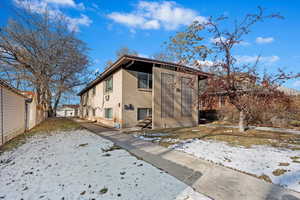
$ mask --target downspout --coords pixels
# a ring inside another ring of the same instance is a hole
[[[3,128],[4,124],[4,116],[3,112],[4,113],[3,98],[3,87],[0,87],[1,89],[0,91],[1,95],[0,93],[0,98],[1,106],[0,104],[1,108],[1,114],[0,112],[1,116],[1,132],[2,146],[4,143],[4,126]]]

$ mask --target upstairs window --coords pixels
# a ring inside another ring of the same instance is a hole
[[[140,72],[138,72],[138,88],[149,89],[153,88],[152,87],[152,74],[148,73]]]
[[[108,78],[105,82],[105,92],[108,92],[113,91],[113,77],[112,76]]]
[[[96,93],[96,87],[97,86],[93,87],[93,88],[92,92],[94,96]]]

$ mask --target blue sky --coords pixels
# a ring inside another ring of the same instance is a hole
[[[256,55],[261,55],[263,64],[268,70],[272,71],[276,68],[281,67],[291,71],[300,72],[300,11],[300,1],[296,0],[239,0],[196,0],[161,1],[119,0],[48,0],[28,0],[37,11],[47,5],[54,13],[63,13],[70,21],[70,28],[77,30],[78,37],[86,42],[90,49],[89,56],[94,62],[90,69],[98,69],[102,71],[107,60],[115,60],[115,51],[121,47],[126,46],[137,51],[141,55],[146,56],[150,56],[160,51],[162,43],[178,31],[182,30],[195,18],[202,20],[210,16],[218,16],[223,14],[233,19],[239,19],[248,13],[255,12],[257,6],[261,6],[272,12],[278,12],[286,18],[283,20],[267,20],[266,22],[255,25],[252,32],[246,37],[244,45],[240,45],[235,53],[242,62],[250,62],[254,60]],[[1,0],[0,5],[1,16],[0,21],[1,26],[5,25],[8,18],[13,15],[11,9],[16,6],[21,6],[19,0]],[[293,80],[285,84],[286,86],[300,90],[300,80]]]

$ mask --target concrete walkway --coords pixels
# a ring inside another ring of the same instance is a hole
[[[300,135],[300,131],[292,129],[279,128],[267,127],[263,127],[249,126],[250,129],[258,130],[263,131],[267,131],[283,133],[297,134]],[[232,128],[239,128],[238,126],[232,125],[213,124],[203,124],[199,126],[213,127],[217,127]]]
[[[113,142],[117,145],[125,149],[135,156],[151,164],[156,167],[165,171],[193,188],[198,192],[216,200],[300,200],[300,193],[288,190],[276,185],[268,183],[249,175],[227,168],[199,159],[185,153],[165,148],[147,141],[140,140],[130,135],[96,125],[92,123],[80,122],[81,125],[96,134]]]

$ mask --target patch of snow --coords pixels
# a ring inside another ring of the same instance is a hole
[[[163,136],[167,136],[171,134],[167,133],[146,133],[144,134],[134,134],[133,136],[145,141],[149,141],[158,143],[159,142],[177,143],[181,141],[180,139],[174,138],[162,138]]]
[[[20,199],[40,200],[47,199],[79,199],[103,199],[107,200],[118,199],[125,199],[138,200],[142,199],[187,200],[207,200],[210,199],[194,191],[190,187],[164,172],[141,160],[136,159],[126,151],[121,149],[106,152],[102,149],[109,149],[113,143],[89,132],[85,130],[77,130],[69,132],[62,132],[48,136],[36,136],[31,138],[23,145],[13,151],[5,152],[0,156],[0,197],[5,200]]]
[[[190,139],[178,144],[172,145],[170,148],[183,151],[203,159],[242,171],[259,176],[264,174],[270,177],[273,183],[282,185],[283,186],[300,192],[300,163],[294,162],[290,157],[300,157],[300,150],[292,150],[284,148],[276,148],[268,146],[253,146],[250,148],[231,146],[226,143],[212,140],[208,140]],[[283,169],[288,171],[278,177],[271,173],[277,169]],[[281,163],[289,163],[289,166],[279,166]]]
[[[180,139],[174,138],[164,138],[160,141],[162,142],[175,143],[177,143],[181,141]]]
[[[149,137],[142,135],[134,135],[134,137],[136,137],[142,140],[147,141],[158,142],[162,139],[159,137]]]

